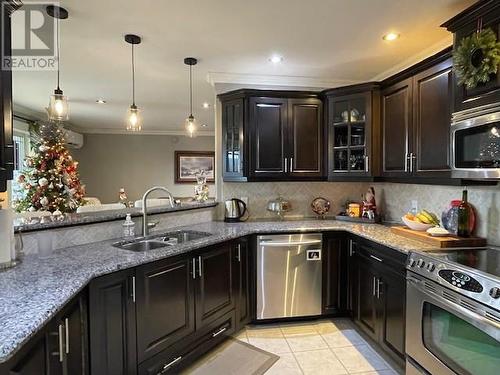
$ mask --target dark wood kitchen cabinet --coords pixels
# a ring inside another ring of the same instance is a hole
[[[348,293],[350,282],[349,278],[350,256],[350,251],[349,242],[346,235],[341,233],[324,234],[323,243],[322,294],[322,313],[326,315],[345,315],[348,311]]]
[[[6,191],[7,187],[7,180],[12,179],[14,163],[13,125],[12,116],[12,74],[10,70],[1,66],[0,69],[0,164],[0,192]],[[0,27],[2,28],[0,37],[2,38],[0,45],[3,50],[1,54],[3,64],[5,60],[5,56],[11,56],[11,14],[21,5],[20,2],[6,1],[2,1],[2,10]]]
[[[219,95],[222,110],[222,132],[223,178],[227,181],[322,180],[324,160],[323,152],[323,106],[318,94],[309,92],[257,90],[239,90]]]
[[[353,304],[353,317],[356,324],[369,336],[379,343],[384,350],[396,361],[400,364],[404,364],[405,342],[405,327],[406,285],[405,270],[406,256],[391,249],[365,241],[358,241],[354,251],[352,272],[353,278],[352,298]]]
[[[229,312],[235,308],[235,299],[233,287],[233,252],[230,244],[224,244],[216,247],[210,251],[202,252],[198,257],[198,277],[196,287],[196,329],[200,329],[208,323],[217,318]]]
[[[19,351],[13,358],[0,366],[0,373],[12,375],[89,375],[87,316],[87,297],[86,292],[82,292],[70,302],[32,338]]]
[[[324,92],[327,112],[328,166],[328,180],[334,181],[348,180],[354,178],[373,177],[379,175],[380,114],[380,87],[378,83],[369,83],[333,89]]]
[[[233,243],[233,257],[235,261],[234,278],[235,285],[234,290],[236,301],[236,308],[235,312],[236,318],[236,330],[244,328],[253,318],[254,313],[253,312],[254,308],[253,299],[253,290],[252,286],[254,282],[253,261],[252,252],[250,251],[249,238],[242,238]]]
[[[178,259],[166,259],[141,266],[136,268],[136,305],[137,327],[137,357],[139,363],[155,354],[172,346],[195,331],[194,287],[196,274],[194,274],[195,260],[189,257],[182,257]]]
[[[117,272],[97,278],[91,281],[89,288],[89,319],[91,375],[117,374],[132,375],[137,373],[136,326],[136,313],[135,300],[136,296],[135,285],[135,269],[130,269]]]
[[[497,0],[484,0],[476,2],[468,8],[443,24],[442,26],[454,34],[453,48],[456,49],[460,44],[464,38],[474,34],[477,30],[479,20],[481,21],[483,30],[489,27],[499,38],[500,34],[500,2]],[[492,74],[488,82],[479,84],[477,87],[468,89],[463,85],[459,85],[457,77],[453,76],[453,108],[452,112],[467,110],[482,106],[500,102],[500,68],[496,74]]]
[[[382,176],[387,177],[407,177],[450,178],[450,131],[452,87],[452,62],[448,51],[436,57],[436,61],[427,61],[424,69],[417,70],[411,76],[385,87],[382,93],[382,131],[383,135],[382,148]]]

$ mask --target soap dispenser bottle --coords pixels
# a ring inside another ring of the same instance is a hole
[[[123,224],[123,234],[125,238],[131,238],[135,237],[135,224],[132,220],[131,218],[131,214],[127,214],[126,217],[125,221]]]

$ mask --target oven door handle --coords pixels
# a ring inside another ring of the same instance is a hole
[[[426,295],[428,299],[438,306],[441,305],[449,309],[450,311],[469,323],[475,326],[481,325],[484,331],[485,331],[492,337],[499,341],[500,341],[500,324],[468,309],[441,296],[441,295],[428,291],[423,286],[424,282],[411,276],[407,276],[407,280],[409,284],[420,292]],[[457,294],[454,291],[453,294]]]

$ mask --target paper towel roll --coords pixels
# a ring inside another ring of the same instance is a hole
[[[11,209],[0,209],[0,264],[9,262],[13,259],[14,251],[14,238],[13,215]]]

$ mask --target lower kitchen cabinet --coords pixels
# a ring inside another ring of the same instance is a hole
[[[323,256],[323,267],[322,271],[323,275],[322,298],[322,313],[326,315],[343,315],[347,313],[348,309],[349,271],[349,243],[347,237],[342,233],[337,234],[330,234],[324,235]]]
[[[353,309],[353,317],[355,322],[366,334],[379,343],[384,350],[396,361],[402,364],[404,363],[405,321],[406,289],[405,268],[406,256],[394,250],[377,246],[372,246],[368,243],[362,241],[354,250],[353,265],[353,287],[352,291]]]
[[[137,368],[137,356],[136,343],[135,272],[134,268],[117,272],[94,279],[89,285],[89,320],[91,372],[92,375],[136,374]]]
[[[238,240],[233,246],[235,265],[234,280],[235,284],[234,291],[236,300],[235,319],[236,330],[244,328],[247,324],[251,322],[253,318],[253,290],[252,286],[254,282],[253,261],[252,252],[250,251],[249,242],[247,238]]]
[[[25,345],[20,350],[12,359],[0,366],[0,373],[12,375],[89,375],[88,357],[87,310],[87,300],[86,293],[82,292],[79,296],[74,299]]]

